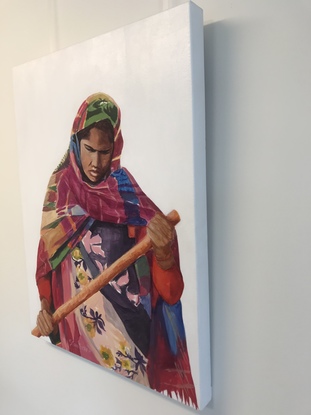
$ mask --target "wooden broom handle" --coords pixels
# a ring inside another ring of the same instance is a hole
[[[54,313],[52,317],[55,324],[56,324],[65,317],[72,311],[97,292],[110,282],[112,279],[143,255],[151,249],[152,245],[151,240],[147,234],[142,240],[118,259],[110,266],[101,273],[98,277],[94,279],[77,294],[58,308]],[[180,221],[179,213],[173,209],[166,217],[174,226]],[[42,336],[37,326],[32,330],[31,334],[37,337]]]

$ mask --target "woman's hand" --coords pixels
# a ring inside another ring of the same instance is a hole
[[[172,250],[172,243],[174,239],[174,227],[167,219],[162,213],[157,213],[150,221],[147,227],[147,233],[150,238],[152,243],[153,249],[157,262],[162,269],[166,270],[172,267],[175,262]]]
[[[41,304],[41,310],[38,314],[37,319],[37,326],[42,336],[49,336],[57,327],[58,326],[54,324],[51,311],[47,300],[46,299],[42,299]]]

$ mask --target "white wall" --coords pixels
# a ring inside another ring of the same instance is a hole
[[[311,225],[310,163],[311,145],[310,135],[311,93],[311,4],[309,0],[203,0],[195,2],[204,9],[205,23],[208,186],[212,344],[213,400],[202,413],[208,415],[311,415],[311,343],[310,322],[311,308],[310,247]],[[34,415],[44,413],[91,414],[190,414],[194,411],[160,396],[102,371],[102,384],[94,383],[100,368],[66,355],[29,334],[29,311],[22,237],[21,209],[13,99],[12,67],[161,11],[183,1],[107,0],[0,0],[0,87],[2,99],[0,103],[1,141],[1,263],[0,318],[1,329],[0,380],[0,413],[7,415],[18,413]]]

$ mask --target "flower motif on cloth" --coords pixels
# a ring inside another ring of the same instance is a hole
[[[80,311],[81,315],[84,317],[83,322],[84,320],[85,327],[90,336],[91,337],[95,337],[95,333],[102,334],[102,331],[105,331],[105,324],[101,314],[98,313],[98,311],[94,311],[91,307],[88,315],[87,308],[87,306],[84,306]]]
[[[108,347],[100,346],[100,350],[99,351],[103,361],[104,366],[108,367],[109,368],[113,368],[115,364],[115,360],[111,350]]]
[[[107,261],[105,252],[103,251],[101,246],[102,244],[102,240],[99,234],[94,235],[93,236],[91,231],[88,231],[84,237],[83,240],[83,244],[85,248],[87,253],[92,256],[98,268],[99,272],[102,272],[106,267],[107,269]]]
[[[91,280],[87,272],[87,267],[80,250],[78,246],[72,251],[71,255],[73,263],[76,269],[76,273],[75,286],[78,289],[81,285],[84,286]]]

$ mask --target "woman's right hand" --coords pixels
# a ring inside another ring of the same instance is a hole
[[[37,326],[42,336],[48,336],[56,329],[57,325],[54,324],[52,314],[48,303],[46,299],[42,299],[41,304],[41,310],[38,314],[37,319]]]

